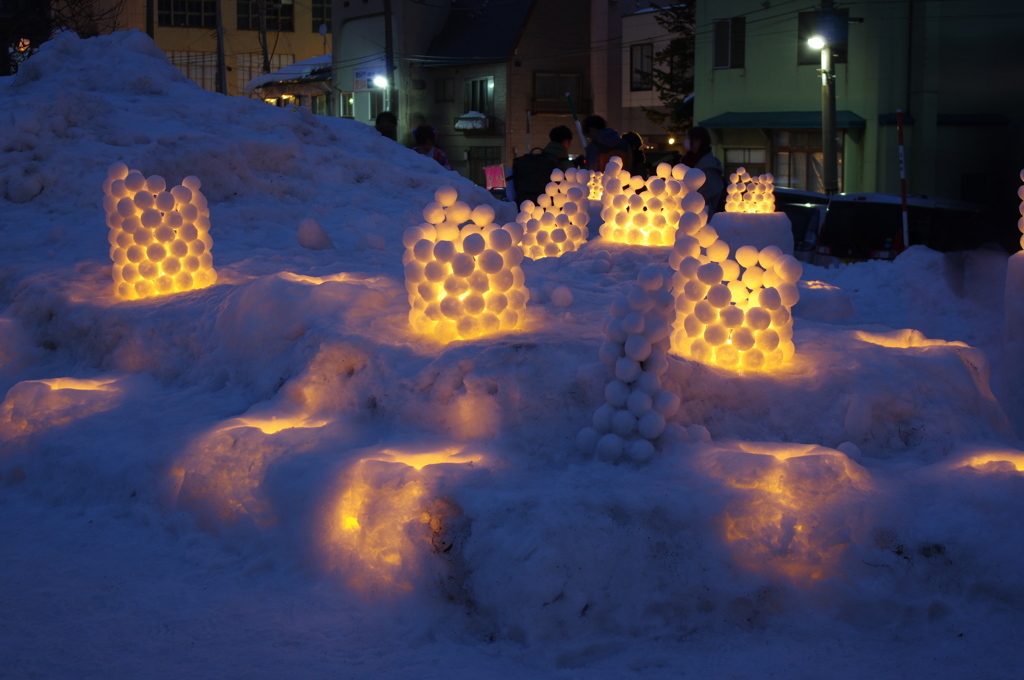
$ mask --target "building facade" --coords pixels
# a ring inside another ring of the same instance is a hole
[[[883,0],[835,4],[835,15],[840,20],[833,48],[841,192],[900,192],[897,110],[903,111],[907,185],[909,193],[978,202],[1016,201],[1017,174],[1024,163],[1024,141],[1016,132],[1024,123],[1024,93],[1014,76],[1024,71],[1024,57],[1013,46],[1024,20],[1024,4],[1013,0]],[[820,52],[807,46],[807,39],[819,29],[819,9],[751,0],[720,0],[697,5],[696,90],[695,121],[713,131],[717,152],[729,171],[742,164],[752,171],[773,171],[778,186],[822,190],[822,94]]]
[[[331,0],[311,0],[301,3],[290,1],[275,3],[257,0],[220,0],[227,95],[244,96],[246,83],[264,73],[263,52],[260,40],[261,7],[267,35],[267,53],[270,70],[275,71],[294,63],[330,52]],[[218,67],[217,28],[217,0],[182,1],[174,0],[127,0],[120,27],[147,32],[175,66],[205,89],[216,91]],[[325,112],[326,96],[319,103],[309,102],[316,109]]]

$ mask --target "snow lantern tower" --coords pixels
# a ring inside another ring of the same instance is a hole
[[[608,366],[610,380],[605,389],[605,403],[595,411],[592,427],[582,429],[577,437],[577,446],[583,452],[613,463],[625,460],[641,463],[649,461],[666,438],[672,438],[677,426],[665,422],[679,410],[680,402],[678,396],[662,388],[661,378],[667,370],[671,328],[675,316],[674,299],[670,291],[671,280],[668,272],[652,266],[639,271],[636,284],[631,284],[626,294],[613,300],[605,324],[605,340],[600,349],[600,358]]]
[[[740,167],[729,176],[730,183],[726,189],[725,212],[752,213],[771,213],[775,211],[774,187],[774,176],[770,173],[760,175],[756,177],[751,176],[744,167]]]
[[[538,197],[537,203],[528,200],[523,202],[517,220],[523,227],[524,233],[521,245],[525,256],[535,260],[547,257],[557,257],[565,253],[577,250],[588,238],[589,206],[590,202],[588,184],[590,172],[571,168],[563,172],[560,168],[553,170],[544,193]]]
[[[514,221],[501,227],[494,223],[494,209],[485,204],[472,209],[459,199],[455,187],[446,186],[435,191],[435,199],[423,209],[424,223],[407,229],[402,240],[406,248],[403,260],[410,305],[410,323],[417,332],[429,335],[444,343],[523,328],[525,320],[525,309],[529,295],[521,265],[524,255],[520,245],[523,235],[523,226]]]
[[[1005,325],[1004,336],[1002,389],[1004,408],[1018,436],[1024,435],[1024,367],[1024,250],[1015,253],[1008,259],[1004,298],[1004,313]],[[1017,225],[1022,235],[1020,241],[1024,249],[1024,183],[1018,188],[1018,196],[1021,200]],[[1024,182],[1024,168],[1020,172],[1020,180]]]
[[[200,180],[193,176],[186,177],[181,184],[168,190],[166,180],[157,174],[146,178],[137,170],[132,170],[119,161],[111,166],[103,186],[111,257],[113,261],[112,274],[116,292],[121,299],[130,300],[202,288],[212,285],[218,279],[213,264],[208,203],[200,188]]]
[[[757,370],[778,368],[794,355],[792,309],[799,299],[797,283],[802,274],[802,264],[773,245],[760,250],[753,246],[743,246],[736,251],[734,259],[729,258],[730,246],[719,238],[712,225],[705,225],[691,234],[683,234],[676,240],[669,262],[675,271],[672,290],[675,297],[676,322],[671,339],[672,353],[706,363],[734,369]]]
[[[608,163],[603,177],[602,216],[601,236],[611,241],[636,245],[669,246],[674,242],[678,223],[687,215],[703,214],[706,223],[705,202],[698,190],[706,180],[703,171],[680,164],[673,167],[667,163],[659,164],[656,175],[646,180],[638,176],[631,176],[622,168],[621,160],[615,157]]]

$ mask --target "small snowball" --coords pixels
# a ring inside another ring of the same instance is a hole
[[[573,295],[571,290],[565,286],[559,286],[552,290],[550,295],[552,304],[557,308],[563,309],[571,306],[573,302]]]
[[[601,437],[596,446],[595,452],[598,459],[607,462],[615,462],[622,456],[625,446],[624,440],[619,436],[609,433]]]
[[[334,244],[318,221],[313,218],[306,218],[300,221],[297,233],[297,239],[299,244],[303,247],[312,250],[319,250],[334,249]]]
[[[626,407],[627,401],[631,394],[631,390],[627,384],[619,380],[613,380],[605,386],[605,396],[606,402],[617,409],[621,409]]]
[[[652,443],[645,439],[637,439],[629,445],[628,454],[629,458],[635,462],[641,464],[650,461],[654,456],[656,451]]]
[[[624,438],[628,437],[636,432],[638,419],[628,410],[623,409],[616,411],[611,420],[612,432]]]

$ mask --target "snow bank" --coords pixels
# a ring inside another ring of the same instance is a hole
[[[946,256],[915,246],[893,261],[805,270],[793,323],[794,361],[769,374],[743,374],[666,355],[658,386],[680,402],[663,417],[679,435],[645,465],[606,462],[577,450],[576,436],[608,400],[604,316],[650,266],[667,271],[670,249],[591,241],[568,253],[521,264],[530,297],[523,330],[444,345],[425,341],[410,328],[402,236],[442,186],[453,186],[470,209],[493,210],[496,225],[515,221],[516,209],[363,125],[206,93],[182,78],[144,35],[129,32],[85,41],[66,36],[45,45],[16,76],[0,82],[0,489],[0,539],[4,546],[0,655],[12,674],[54,677],[323,676],[340,671],[355,677],[756,677],[769,676],[901,677],[913,657],[915,673],[932,677],[1007,676],[1020,666],[1014,634],[1024,617],[1024,591],[1015,575],[1024,567],[1024,458],[998,395],[1014,379],[1002,334],[1006,257],[989,251]],[[116,161],[167,177],[202,176],[217,252],[217,284],[168,297],[122,302],[113,294],[102,198],[106,169]]]

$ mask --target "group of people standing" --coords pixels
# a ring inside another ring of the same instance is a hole
[[[586,139],[584,169],[603,171],[611,157],[618,156],[631,174],[648,178],[650,171],[643,148],[643,140],[638,133],[630,131],[620,136],[600,115],[589,115],[582,121],[581,126]],[[707,129],[699,126],[690,129],[684,142],[685,153],[680,161],[685,165],[702,170],[707,178],[699,191],[704,197],[710,214],[719,209],[725,187],[723,163],[712,153],[711,136]],[[554,158],[559,169],[566,170],[577,165],[570,157],[569,150],[573,135],[568,126],[560,125],[549,131],[549,142],[542,152]],[[436,131],[430,126],[420,125],[413,131],[414,151],[432,158],[448,170],[452,169],[444,152],[436,144]],[[384,136],[397,141],[397,119],[393,113],[384,110],[376,119],[376,128]]]

